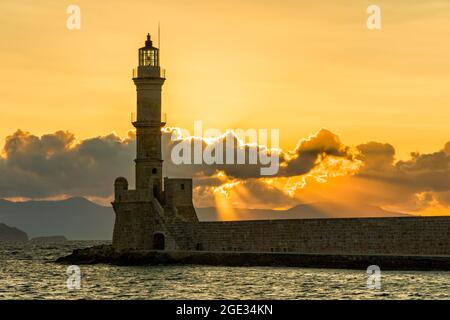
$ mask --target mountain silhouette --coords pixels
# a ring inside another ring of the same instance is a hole
[[[114,222],[114,213],[111,207],[100,206],[84,198],[78,197],[59,201],[40,201],[12,202],[4,200],[0,200],[0,222],[12,225],[26,232],[32,238],[37,237],[59,235],[64,235],[70,240],[111,240]]]
[[[111,240],[115,217],[112,207],[101,206],[81,197],[58,201],[40,201],[12,202],[0,199],[0,222],[24,230],[32,238],[59,235],[63,235],[70,240]],[[386,211],[377,207],[370,206],[352,210],[332,204],[326,205],[301,204],[287,210],[253,209],[235,208],[227,211],[223,214],[216,207],[198,208],[196,210],[200,221],[241,220],[301,219],[322,218],[378,217],[395,217],[408,215]]]
[[[336,204],[301,204],[286,210],[256,209],[235,208],[227,212],[223,213],[215,207],[198,208],[196,209],[199,220],[204,221],[237,220],[249,220],[296,219],[349,218],[363,217],[361,218],[378,217],[400,217],[409,215],[401,213],[387,211],[375,206],[360,207],[357,209],[350,209],[346,207],[341,207]]]
[[[11,227],[3,223],[0,223],[0,241],[27,241],[28,239],[28,235],[24,232],[14,227]]]

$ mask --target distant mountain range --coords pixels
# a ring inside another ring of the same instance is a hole
[[[319,205],[309,204],[301,204],[286,210],[256,209],[234,209],[221,213],[221,211],[214,207],[204,208],[196,208],[198,218],[202,221],[238,220],[254,220],[291,219],[310,219],[331,218],[380,217],[401,217],[410,215],[394,212],[390,212],[374,206],[367,206],[363,208],[353,209],[346,207],[342,207],[336,204]]]
[[[4,223],[0,223],[0,241],[28,241],[28,235],[24,232],[16,228],[8,226]]]
[[[70,240],[111,240],[115,216],[111,207],[107,207],[96,204],[84,198],[71,198],[63,201],[44,201],[12,202],[0,199],[0,222],[20,229],[26,232],[30,238],[57,235],[63,235]],[[332,205],[327,209],[323,209],[325,206],[303,204],[284,211],[265,209],[239,209],[227,210],[225,214],[221,215],[219,210],[213,207],[207,208],[197,208],[198,218],[203,221],[239,220],[290,219],[323,218],[375,217],[381,217],[408,216],[400,213],[389,212],[376,207],[369,206],[363,209],[351,210]]]
[[[12,202],[4,200],[0,200],[0,221],[10,226],[13,226],[26,232],[30,238],[57,235],[63,235],[71,240],[111,240],[114,222],[114,213],[111,207],[100,206],[83,198],[70,198],[70,199],[59,201],[42,201]]]

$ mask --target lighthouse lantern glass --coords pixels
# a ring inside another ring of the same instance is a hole
[[[159,50],[158,48],[150,47],[144,47],[139,50],[139,65],[142,66],[151,66],[155,67],[159,66]]]

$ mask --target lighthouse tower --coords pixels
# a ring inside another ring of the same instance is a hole
[[[167,177],[163,178],[162,172],[163,164],[161,149],[161,128],[166,125],[161,120],[161,99],[162,87],[165,81],[165,76],[160,67],[159,49],[153,46],[151,38],[148,34],[145,46],[138,50],[138,67],[133,72],[133,79],[137,92],[137,112],[133,124],[136,129],[136,142],[135,177],[136,185],[135,189],[129,189],[127,178],[119,177],[114,182],[114,199],[112,203],[116,216],[113,235],[113,247],[117,250],[172,250],[180,247],[170,234],[168,226],[172,223],[199,223],[192,201],[192,179],[174,179]]]
[[[161,143],[161,128],[166,124],[161,121],[161,97],[162,87],[165,81],[165,77],[164,73],[160,67],[160,62],[159,49],[153,46],[150,34],[148,34],[145,46],[139,49],[139,64],[133,75],[133,80],[136,86],[137,94],[137,115],[133,124],[136,129],[137,147],[137,155],[135,160],[136,168],[136,189],[145,192],[149,192],[153,197],[161,199],[162,187],[162,166]]]

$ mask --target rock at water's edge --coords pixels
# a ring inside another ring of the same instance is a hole
[[[35,237],[30,240],[30,241],[35,242],[65,242],[69,240],[64,236],[46,236],[44,237]]]

